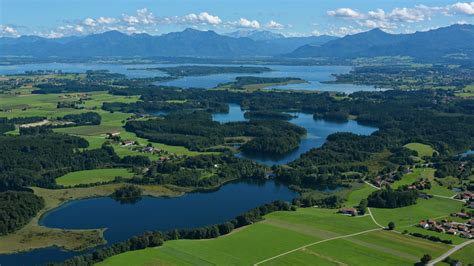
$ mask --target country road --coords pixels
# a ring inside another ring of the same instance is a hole
[[[471,244],[474,243],[474,240],[470,240],[456,246],[448,251],[437,258],[433,260],[432,260],[426,265],[432,266],[442,261],[446,258],[462,248]]]

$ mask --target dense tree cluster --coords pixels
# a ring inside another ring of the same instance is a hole
[[[416,204],[417,199],[419,195],[417,190],[409,190],[399,189],[395,190],[388,188],[389,189],[384,189],[373,192],[368,198],[368,207],[385,208],[397,208],[411,205]]]
[[[30,192],[22,191],[8,191],[6,192],[0,192],[0,235],[4,235],[12,232],[20,228],[30,221],[37,213],[40,209],[44,208],[44,200]]]
[[[217,87],[227,87],[233,89],[241,89],[248,85],[271,84],[283,84],[291,82],[298,82],[300,83],[305,81],[301,79],[294,77],[261,77],[247,76],[243,76],[241,77],[237,77],[235,81],[232,82],[219,84]]]
[[[274,120],[289,120],[293,118],[294,116],[290,115],[292,114],[278,112],[270,111],[265,111],[261,110],[263,111],[248,111],[244,113],[244,117],[248,119],[255,119]]]
[[[144,183],[169,184],[186,187],[214,187],[231,180],[244,179],[263,179],[265,176],[265,168],[249,160],[241,159],[236,157],[231,154],[224,154],[220,155],[201,155],[187,158],[181,161],[170,161],[160,162],[151,167],[144,177],[140,179],[135,179],[131,182]]]
[[[99,149],[87,150],[80,152],[77,150],[88,147],[88,142],[81,138],[60,134],[53,133],[49,132],[33,132],[36,134],[15,136],[0,136],[0,191],[12,189],[19,189],[24,186],[28,186],[33,185],[47,187],[54,187],[56,178],[69,172],[89,169],[104,168],[116,166],[127,166],[125,163],[137,160],[143,161],[143,159],[137,159],[125,158],[121,160],[110,146],[103,146]]]
[[[146,121],[131,121],[126,124],[125,128],[141,137],[153,141],[167,144],[184,146],[192,150],[196,150],[200,151],[213,146],[225,144],[225,137],[251,137],[254,138],[242,146],[242,150],[247,151],[260,152],[274,154],[281,154],[298,147],[300,138],[306,133],[305,129],[289,123],[285,121],[267,120],[260,120],[245,122],[234,122],[221,124],[212,120],[211,114],[206,112],[180,112],[169,114],[163,119],[154,119]]]
[[[74,114],[70,114],[66,115],[59,120],[70,122],[72,122],[76,125],[100,125],[101,121],[101,117],[98,113],[94,112],[85,112],[87,113]]]

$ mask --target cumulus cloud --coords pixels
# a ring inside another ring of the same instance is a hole
[[[280,30],[285,28],[285,26],[284,25],[273,20],[269,21],[269,22],[265,24],[265,26],[267,29]]]
[[[5,25],[0,25],[0,37],[18,37],[19,35],[19,33],[14,27]]]
[[[402,27],[406,27],[408,24],[431,20],[432,17],[440,15],[445,16],[450,16],[454,14],[474,15],[474,2],[468,3],[459,2],[455,4],[443,6],[438,6],[416,5],[413,7],[398,7],[387,11],[380,8],[366,12],[362,12],[346,7],[333,10],[327,11],[328,15],[337,19],[343,19],[346,21],[353,21],[358,25],[367,28],[381,28],[387,30],[393,30]]]
[[[348,18],[352,19],[359,18],[363,15],[362,14],[350,8],[338,8],[340,9],[328,11],[327,14],[330,16],[344,18]]]
[[[179,20],[185,24],[193,24],[198,23],[196,24],[213,25],[218,25],[222,23],[222,20],[217,16],[212,15],[207,12],[200,12],[202,13],[196,14],[192,13],[185,16],[181,19],[178,18],[180,17],[175,17]],[[173,19],[168,19],[168,21],[173,22]]]
[[[474,15],[474,2],[466,3],[459,2],[454,4],[451,7],[451,9],[455,12],[472,16]]]
[[[254,20],[249,20],[245,18],[239,18],[241,19],[237,22],[233,24],[243,28],[248,28],[259,29],[260,27],[260,23],[258,21]]]

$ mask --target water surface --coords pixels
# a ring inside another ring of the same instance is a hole
[[[144,197],[134,204],[122,204],[108,197],[93,198],[73,201],[49,212],[40,220],[40,224],[51,228],[80,229],[107,228],[104,235],[109,244],[120,242],[146,231],[167,230],[185,228],[192,228],[225,222],[251,209],[276,200],[291,201],[297,194],[286,187],[274,181],[254,180],[256,181],[239,181],[226,184],[216,191],[186,194],[180,197],[167,198],[163,197]],[[56,248],[46,248],[12,255],[0,255],[0,265],[4,266],[11,265],[32,265],[55,261],[62,261],[79,253],[66,252]]]

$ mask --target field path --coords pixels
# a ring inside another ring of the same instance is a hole
[[[381,228],[384,229],[385,227],[378,223],[375,219],[375,218],[372,213],[369,207],[367,209],[370,216],[374,223]]]
[[[368,183],[365,179],[364,182],[365,183],[370,186],[378,190],[382,189],[374,185],[369,182]]]
[[[474,239],[465,242],[461,244],[456,246],[448,251],[437,258],[433,260],[432,260],[426,265],[432,266],[442,261],[446,258],[462,248],[471,244],[474,243]]]
[[[305,249],[311,246],[326,242],[333,240],[351,237],[367,233],[382,230],[378,228],[374,229],[372,229],[364,231],[347,235],[339,236],[327,239],[322,240],[308,244],[292,250],[285,252],[267,259],[261,261],[254,264],[255,265],[259,265],[261,264],[275,259],[289,254],[300,250]]]
[[[457,201],[462,202],[464,203],[465,201],[458,199],[454,198],[456,195],[449,197],[450,196],[445,196],[433,194],[431,194],[432,196],[442,198],[453,200]]]

